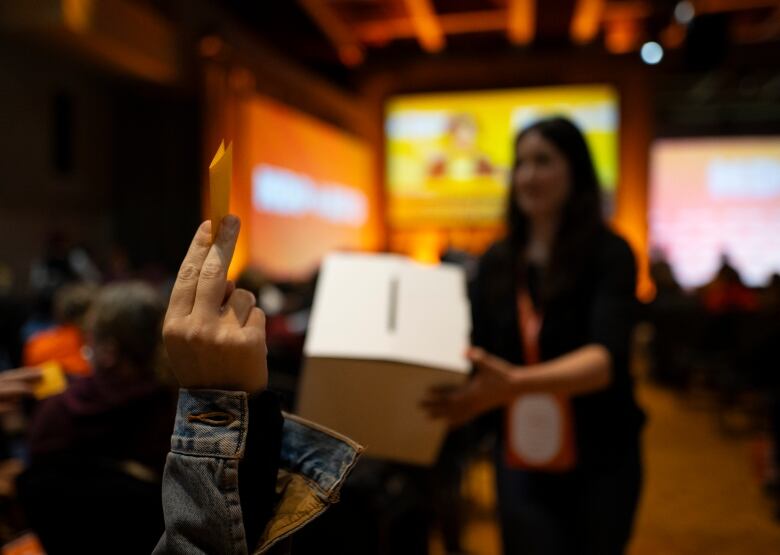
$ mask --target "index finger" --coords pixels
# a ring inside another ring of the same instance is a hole
[[[207,220],[201,223],[194,236],[188,251],[183,260],[171,293],[166,318],[184,316],[189,315],[192,311],[200,271],[211,247],[211,222]]]
[[[227,281],[227,273],[235,248],[241,221],[235,215],[226,215],[220,224],[216,240],[209,250],[200,272],[192,310],[192,314],[209,315],[218,314],[224,299]]]

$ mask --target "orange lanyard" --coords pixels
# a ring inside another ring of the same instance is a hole
[[[526,364],[535,364],[541,362],[541,357],[539,341],[543,320],[543,316],[541,312],[537,311],[534,306],[531,297],[526,289],[518,290],[517,297],[517,306],[519,322],[520,339],[523,347]]]

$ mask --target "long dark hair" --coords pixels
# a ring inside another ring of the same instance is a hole
[[[516,137],[514,143],[515,160],[510,182],[507,214],[508,238],[515,258],[514,262],[515,278],[521,286],[526,279],[527,273],[525,254],[529,239],[529,219],[519,208],[515,193],[514,178],[517,168],[517,149],[520,142],[531,133],[536,132],[556,147],[568,162],[571,181],[570,195],[564,205],[558,230],[552,248],[550,261],[544,275],[542,291],[543,299],[548,301],[572,288],[583,268],[595,239],[604,225],[601,209],[601,196],[597,175],[583,134],[575,124],[562,116],[539,120],[521,131]]]

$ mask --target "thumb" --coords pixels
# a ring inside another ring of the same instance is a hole
[[[473,362],[479,371],[489,373],[501,373],[507,371],[511,365],[505,360],[489,353],[480,348],[471,348],[467,355],[469,359]]]

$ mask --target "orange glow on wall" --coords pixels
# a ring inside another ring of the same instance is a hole
[[[670,49],[682,47],[686,37],[686,27],[678,24],[670,24],[662,31],[660,36],[663,46]]]
[[[613,54],[625,54],[634,51],[638,46],[640,39],[640,29],[635,21],[628,19],[617,19],[606,22],[605,35],[605,44],[608,51]]]
[[[627,79],[621,93],[621,126],[624,131],[620,135],[620,174],[612,223],[616,229],[629,243],[633,249],[637,261],[638,271],[637,296],[644,301],[648,301],[654,296],[655,288],[649,274],[648,209],[648,188],[649,154],[652,137],[652,116],[650,91],[643,74],[639,73]]]
[[[62,3],[63,17],[67,25],[73,29],[79,31],[83,31],[88,28],[93,18],[95,4],[94,0],[64,0]]]

